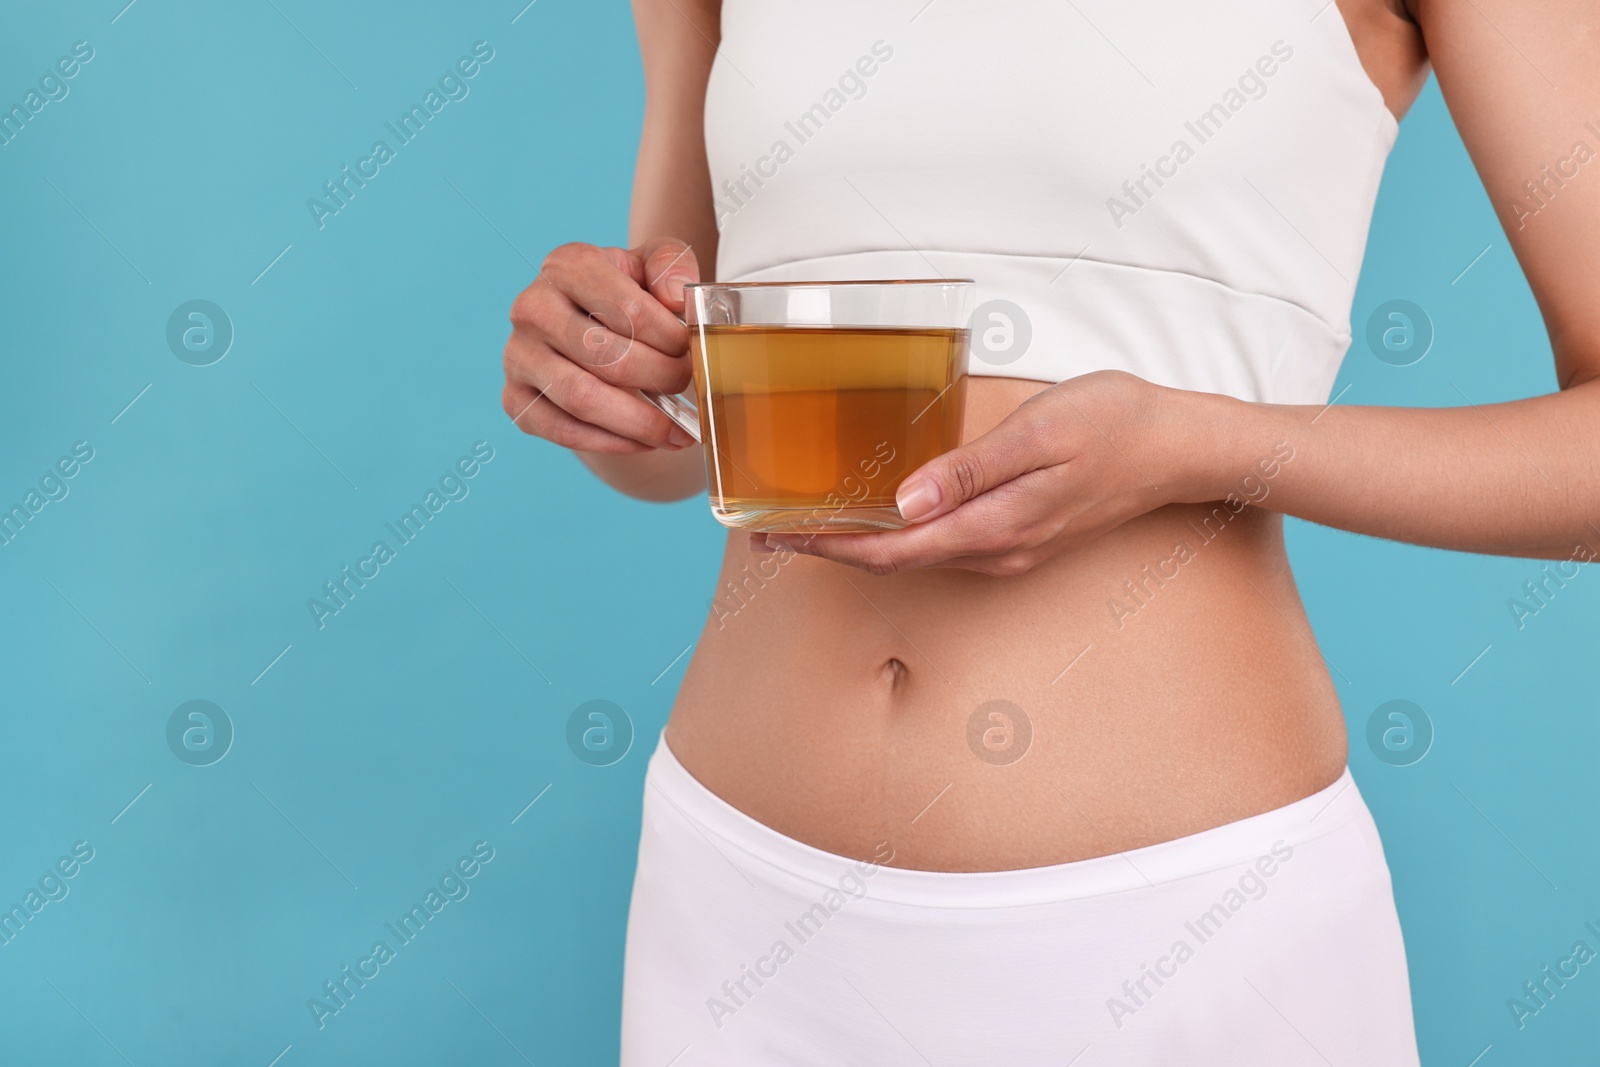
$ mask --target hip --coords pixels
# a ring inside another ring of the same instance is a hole
[[[893,844],[881,841],[867,860],[836,855],[788,838],[725,803],[687,773],[663,741],[647,774],[640,854],[630,915],[624,995],[623,1063],[754,1063],[917,1062],[918,1053],[950,1063],[1061,1063],[1093,1045],[1099,1062],[1273,1063],[1417,1063],[1405,959],[1382,848],[1370,815],[1346,770],[1329,786],[1297,802],[1195,835],[1111,856],[1026,870],[986,873],[951,873],[896,869]]]

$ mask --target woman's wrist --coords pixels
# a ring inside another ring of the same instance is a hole
[[[1270,477],[1292,452],[1292,426],[1285,420],[1283,408],[1254,403],[1223,395],[1161,387],[1150,428],[1156,437],[1159,458],[1151,475],[1174,503],[1193,503],[1224,499],[1248,491],[1247,479]]]
[[[619,455],[575,452],[580,461],[599,479],[614,490],[636,499],[653,502],[672,502],[688,498],[704,491],[705,485],[703,452],[696,447],[676,451],[661,449],[648,452]]]

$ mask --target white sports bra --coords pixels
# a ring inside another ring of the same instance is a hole
[[[971,373],[1055,382],[1097,369],[1119,368],[1160,384],[1274,403],[1324,403],[1350,340],[1349,316],[1376,193],[1398,126],[1363,69],[1337,5],[1319,0],[906,0],[722,1],[722,41],[708,87],[705,128],[720,234],[716,276],[723,281],[970,277],[979,283]]]

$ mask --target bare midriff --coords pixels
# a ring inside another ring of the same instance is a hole
[[[1173,840],[1295,802],[1335,782],[1346,761],[1345,722],[1288,567],[1280,517],[1259,507],[1166,506],[1019,577],[991,577],[951,568],[879,576],[803,555],[756,553],[737,530],[728,538],[715,607],[697,645],[665,733],[675,756],[711,791],[763,824],[811,846],[855,859],[880,858],[888,841],[895,866],[938,871],[993,871],[1063,863]],[[1045,383],[979,376],[970,380],[965,439],[984,433]]]

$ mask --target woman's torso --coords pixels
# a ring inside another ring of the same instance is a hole
[[[1290,27],[1260,3],[1219,3],[1210,38],[1261,34],[1207,65],[1193,23],[1124,41],[1145,63],[1126,57],[1070,5],[1052,5],[1016,63],[1060,52],[1069,73],[1050,68],[1052,90],[1076,93],[1077,105],[1027,98],[1005,56],[980,43],[993,20],[970,0],[938,0],[912,22],[901,17],[903,41],[872,75],[821,124],[784,129],[785,99],[828,98],[775,57],[808,46],[803,25],[773,23],[770,4],[727,0],[721,66],[714,72],[706,125],[722,231],[719,277],[779,279],[973,274],[983,299],[1007,300],[1030,317],[1033,347],[1012,362],[974,363],[965,437],[984,433],[1047,381],[1115,365],[1160,382],[1270,401],[1321,400],[1348,340],[1348,311],[1373,193],[1394,126],[1343,28],[1309,4]],[[889,841],[896,865],[941,870],[995,870],[1064,862],[1175,838],[1292,802],[1334,781],[1346,758],[1343,716],[1289,571],[1279,518],[1264,509],[1216,504],[1166,507],[1019,578],[934,570],[878,577],[808,557],[751,553],[742,534],[730,536],[713,608],[673,710],[666,737],[683,764],[716,794],[777,831],[834,853],[871,858]],[[1166,117],[1183,139],[1183,103],[1212,69],[1227,74],[1211,92],[1226,108],[1240,65],[1299,33],[1293,55],[1232,118],[1161,186],[1151,185],[1131,216],[1104,203],[1124,196],[1103,179],[1163,149]],[[1341,159],[1333,186],[1282,164],[1273,150],[1309,152],[1290,131],[1318,125]],[[748,162],[771,175],[732,186],[770,119],[793,150],[782,162]],[[1031,111],[1036,140],[999,156],[976,132]],[[831,216],[851,191],[890,236],[859,219],[830,235]],[[1270,503],[1271,477],[1240,470],[1238,498]],[[1299,212],[1320,249],[1286,222],[1283,210]],[[863,24],[862,54],[887,31]],[[1376,19],[1351,19],[1359,46]],[[930,136],[949,173],[931,173]],[[1075,135],[1069,152],[1049,136],[1058,127]],[[1291,443],[1262,469],[1293,462]],[[1311,85],[1288,83],[1297,58]],[[886,76],[911,70],[898,90]]]

